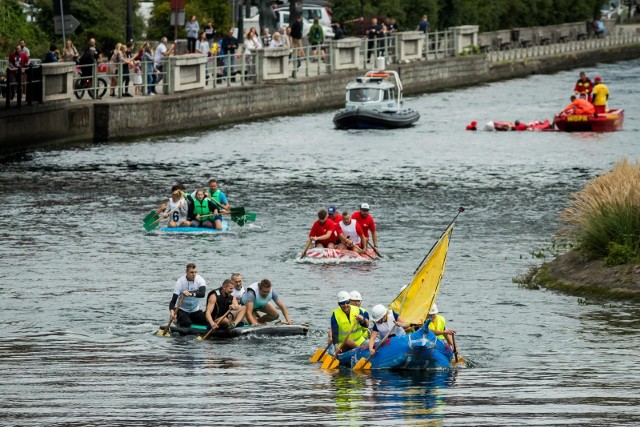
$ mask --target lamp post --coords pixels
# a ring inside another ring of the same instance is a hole
[[[127,6],[126,29],[126,36],[125,40],[128,42],[133,40],[133,26],[132,22],[133,18],[133,7],[132,0],[127,0]]]

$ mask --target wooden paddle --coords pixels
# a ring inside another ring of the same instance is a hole
[[[311,245],[313,241],[311,240],[309,240],[306,245],[304,249],[302,254],[299,259],[303,259],[306,255],[307,252]]]
[[[339,365],[339,361],[335,356],[327,355],[327,356],[322,365],[322,369],[326,369],[329,370],[337,368]],[[348,332],[343,342],[343,344],[347,341],[347,340],[351,334],[359,324],[357,320],[357,318],[354,324]],[[342,345],[338,347],[342,348]]]
[[[370,240],[368,240],[368,244],[374,251],[379,257],[383,258],[383,256],[373,245]]]
[[[158,227],[159,223],[163,217],[162,215],[155,220],[154,221],[149,223],[145,222],[143,225],[146,231],[150,231]],[[171,214],[182,206],[182,203],[181,203],[175,207],[168,212],[167,217],[170,217]]]
[[[195,339],[200,341],[202,340],[206,340],[213,331],[215,329],[211,328],[210,328],[208,332],[203,336],[199,336]],[[217,325],[230,313],[232,309],[230,307],[223,316],[221,316],[217,322],[214,322],[215,325]]]
[[[185,297],[183,293],[178,300],[178,301],[174,309],[175,313],[176,313],[175,317],[171,316],[167,325],[164,329],[160,329],[157,333],[158,336],[165,336],[169,335],[170,327],[173,322],[177,316],[178,311]]]
[[[395,328],[391,328],[382,340],[380,340],[374,349],[374,352],[369,355],[366,359],[362,358],[359,360],[353,368],[354,371],[367,370],[371,369],[371,365],[370,360],[375,353],[379,348],[388,338]],[[398,324],[395,322],[393,323],[396,325]]]
[[[455,340],[455,334],[454,334],[450,336],[452,337],[453,348],[454,352],[455,364],[457,364],[461,362],[464,362],[464,358],[463,357],[458,355],[457,348]]]
[[[157,209],[159,210],[154,211],[150,211],[147,215],[143,220],[144,223],[148,222],[157,218],[160,213],[165,209],[161,208]]]
[[[311,363],[323,362],[325,360],[323,358],[326,353],[331,345],[332,343],[333,342],[329,342],[325,348],[323,350],[319,348],[317,349],[309,360],[310,364]]]

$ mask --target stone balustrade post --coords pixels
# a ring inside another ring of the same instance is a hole
[[[425,33],[418,31],[410,31],[404,32],[396,33],[396,40],[398,48],[397,57],[398,63],[404,63],[421,59],[425,43]]]
[[[70,101],[73,95],[73,77],[75,72],[76,64],[72,62],[59,62],[55,63],[47,63],[41,64],[42,70],[42,103],[54,101]]]
[[[451,30],[453,31],[454,43],[454,50],[456,55],[462,53],[464,49],[472,46],[478,46],[478,38],[479,26],[475,25],[463,25],[465,26],[452,27]]]
[[[166,71],[168,74],[165,80],[163,80],[165,87],[164,94],[171,94],[194,89],[204,89],[206,85],[206,66],[208,58],[203,54],[187,54],[185,55],[168,56],[167,61],[168,68]]]
[[[362,69],[363,65],[361,50],[361,40],[358,38],[353,38],[351,37],[338,40],[334,40],[330,42],[330,47],[329,51],[331,56],[330,61],[334,71],[343,70],[355,70]]]
[[[279,47],[275,48],[265,48],[257,50],[256,61],[256,73],[257,71],[256,83],[260,83],[268,81],[270,82],[287,79],[290,73],[290,64],[289,59],[290,49],[283,47]]]

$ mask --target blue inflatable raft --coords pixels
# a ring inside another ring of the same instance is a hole
[[[213,228],[199,227],[165,227],[160,229],[161,232],[176,233],[223,233],[229,231],[229,225],[228,221],[224,220],[222,222],[222,229],[218,230]]]
[[[451,366],[453,355],[453,349],[446,343],[436,337],[428,327],[429,320],[417,331],[403,336],[395,336],[389,339],[381,345],[376,353],[370,360],[373,369],[396,369],[400,370],[411,369],[420,370],[438,368],[447,368]],[[351,368],[362,358],[368,358],[370,354],[368,346],[361,347],[342,353],[338,357],[341,366]],[[331,352],[333,356],[333,348]]]

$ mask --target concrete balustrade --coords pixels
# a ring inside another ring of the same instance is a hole
[[[266,82],[272,82],[280,80],[285,80],[289,77],[290,71],[290,66],[289,59],[290,49],[283,47],[276,48],[257,49],[257,83]]]
[[[456,54],[459,54],[465,51],[465,49],[474,46],[478,46],[478,38],[479,26],[475,25],[465,25],[463,26],[453,27],[454,47]]]
[[[186,55],[171,56],[167,58],[167,72],[165,84],[163,85],[165,94],[170,94],[182,92],[195,89],[204,89],[206,84],[206,66],[208,58],[203,54],[188,54]]]
[[[397,59],[399,63],[405,63],[416,60],[420,60],[422,58],[425,42],[425,38],[424,33],[417,31],[411,31],[407,32],[396,33],[396,43],[398,47]]]
[[[361,50],[361,39],[357,38],[345,38],[345,39],[330,41],[330,50],[332,71],[347,70],[355,70],[362,69],[363,65]]]
[[[54,101],[70,101],[73,94],[73,78],[75,71],[76,64],[71,62],[60,62],[56,63],[46,63],[41,65],[42,69],[42,103]]]

